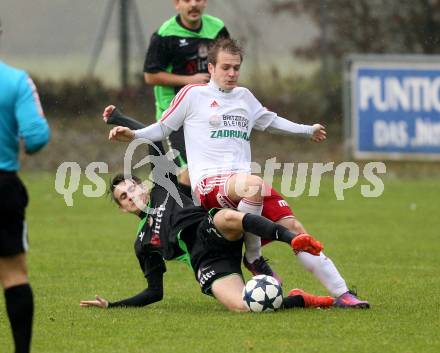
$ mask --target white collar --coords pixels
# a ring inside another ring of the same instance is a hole
[[[208,84],[208,86],[217,91],[223,93],[228,93],[232,92],[233,89],[227,90],[223,89],[212,79],[211,79]]]

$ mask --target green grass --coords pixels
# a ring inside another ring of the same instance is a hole
[[[105,310],[79,308],[80,299],[92,298],[97,293],[111,300],[119,299],[136,293],[146,286],[132,249],[137,219],[123,215],[106,199],[85,199],[79,191],[74,198],[74,207],[66,207],[61,196],[54,191],[54,175],[32,174],[23,176],[32,199],[28,212],[31,242],[29,257],[30,276],[36,299],[33,351],[42,353],[131,352],[233,353],[240,352],[388,352],[439,352],[440,275],[439,205],[440,187],[437,180],[386,180],[384,196],[376,199],[361,198],[359,187],[346,192],[346,201],[336,201],[331,180],[324,180],[319,198],[305,197],[289,200],[296,214],[310,232],[325,244],[327,253],[333,260],[349,284],[357,285],[360,296],[370,301],[373,309],[366,311],[338,310],[300,310],[279,312],[271,314],[235,314],[228,312],[213,299],[201,294],[192,273],[182,264],[169,262],[165,283],[165,297],[162,302],[140,309],[123,309]],[[272,244],[263,251],[284,279],[286,288],[301,287],[312,292],[324,294],[324,289],[311,275],[303,270],[287,247],[282,244]],[[12,344],[2,298],[0,302],[0,333],[1,351],[12,351]]]

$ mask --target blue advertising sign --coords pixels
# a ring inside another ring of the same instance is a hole
[[[351,138],[354,157],[361,158],[409,159],[440,159],[440,61],[434,62],[417,62],[413,59],[407,62],[403,60],[390,61],[375,55],[375,60],[359,61],[353,60],[351,67],[350,79],[351,83]]]

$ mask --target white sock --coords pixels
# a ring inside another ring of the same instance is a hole
[[[305,252],[299,252],[297,256],[299,260],[307,270],[313,273],[318,279],[326,288],[330,294],[332,296],[336,298],[348,291],[348,288],[345,281],[340,274],[331,259],[330,259],[321,252],[320,256],[315,256]]]
[[[245,247],[245,256],[248,262],[251,263],[261,257],[261,238],[251,233],[246,232],[244,237]],[[243,198],[239,203],[237,207],[237,210],[244,213],[249,213],[257,215],[261,215],[263,207],[262,202],[256,202],[248,200]]]

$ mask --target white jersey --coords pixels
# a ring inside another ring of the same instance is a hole
[[[183,126],[191,185],[195,187],[199,181],[207,177],[221,174],[242,172],[251,173],[251,154],[250,139],[252,129],[265,130],[277,115],[267,110],[254,96],[247,88],[237,87],[230,91],[224,91],[211,81],[209,84],[200,84],[188,85],[181,89],[172,102],[170,106],[162,115],[161,124],[175,131]]]

